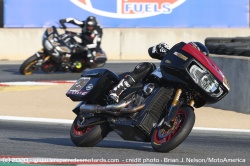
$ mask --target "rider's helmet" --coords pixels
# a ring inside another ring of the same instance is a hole
[[[92,33],[96,27],[97,25],[97,20],[94,16],[91,16],[87,17],[87,18],[85,22],[85,25],[83,31],[88,33]]]
[[[209,56],[209,52],[206,46],[199,42],[191,42],[187,43],[190,44],[205,55],[208,56]]]

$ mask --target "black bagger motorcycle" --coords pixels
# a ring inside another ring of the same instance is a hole
[[[216,103],[229,93],[229,85],[226,78],[221,71],[211,59],[200,52],[190,45],[186,43],[178,52],[171,49],[161,62],[159,67],[149,76],[134,86],[126,90],[120,97],[120,103],[112,103],[108,96],[109,92],[119,81],[126,73],[119,76],[108,70],[102,68],[85,71],[72,87],[68,90],[66,94],[72,101],[81,101],[72,111],[77,115],[72,125],[70,133],[71,139],[76,146],[89,147],[94,146],[108,135],[109,132],[114,131],[125,140],[133,141],[150,142],[154,150],[158,152],[168,152],[172,150],[182,143],[189,135],[195,123],[195,119],[194,108],[198,108],[203,106],[208,103]]]
[[[87,68],[91,68],[102,67],[104,66],[107,60],[106,53],[102,51],[96,53],[96,57],[94,63],[90,65],[87,62],[87,55],[91,53],[87,49],[84,53],[78,54],[71,54],[72,45],[76,49],[78,45],[76,38],[80,38],[80,34],[76,33],[77,32],[67,31],[65,28],[65,33],[59,34],[55,26],[53,26],[46,29],[43,35],[42,44],[43,48],[27,59],[22,63],[19,69],[19,72],[24,75],[31,75],[36,71],[40,69],[45,73],[52,73],[58,71],[62,71],[81,72]]]

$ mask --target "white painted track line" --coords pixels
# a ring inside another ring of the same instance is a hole
[[[73,120],[61,119],[43,118],[39,118],[27,117],[23,117],[7,116],[0,116],[0,120],[18,121],[34,122],[51,123],[57,123],[66,124],[70,124],[74,121]],[[241,132],[250,133],[250,130],[242,129],[235,129],[219,128],[214,128],[198,127],[194,127],[193,130],[210,131],[215,131],[232,132]]]

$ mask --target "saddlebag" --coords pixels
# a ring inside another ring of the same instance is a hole
[[[109,70],[107,69],[94,69],[83,72],[80,79],[76,81],[74,85],[70,88],[66,94],[66,96],[70,98],[73,101],[88,101],[92,103],[94,103],[100,100],[103,96],[103,95],[108,94],[109,90],[113,88],[117,83],[118,85],[119,80],[118,76]]]

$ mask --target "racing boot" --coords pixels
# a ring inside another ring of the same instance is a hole
[[[71,54],[66,54],[62,56],[61,59],[61,65],[62,69],[68,71],[68,70],[70,66],[70,60]]]
[[[135,83],[134,79],[129,75],[126,75],[118,84],[118,85],[113,88],[113,91],[112,89],[109,95],[109,97],[115,101],[117,104],[119,101],[119,96],[128,88],[134,85]]]
[[[90,51],[87,56],[88,60],[87,58],[87,63],[90,67],[94,64],[95,60],[95,56],[96,52],[94,51],[91,53]]]

